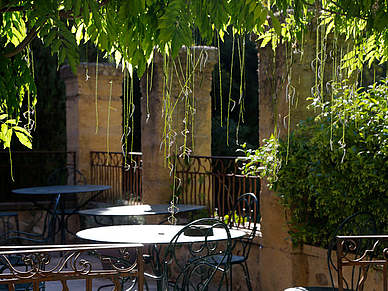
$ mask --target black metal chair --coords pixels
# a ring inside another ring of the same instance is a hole
[[[232,274],[233,265],[240,265],[243,269],[248,290],[252,291],[251,282],[247,262],[252,244],[252,242],[256,234],[260,217],[257,197],[252,193],[245,193],[238,198],[231,211],[228,217],[223,217],[230,229],[240,229],[246,231],[247,235],[239,239],[235,244],[232,258],[230,264],[230,278],[229,283],[231,288],[233,288],[233,272]]]
[[[49,177],[47,181],[47,185],[49,186],[70,185],[86,185],[87,183],[86,179],[82,172],[77,169],[73,167],[61,167],[52,172]]]
[[[47,181],[48,186],[73,185],[86,185],[87,183],[86,179],[82,172],[77,169],[73,167],[61,167],[52,172],[49,177]],[[75,235],[75,233],[69,230],[68,225],[68,220],[72,215],[76,213],[76,209],[78,208],[78,205],[82,205],[85,199],[86,192],[81,194],[66,195],[66,202],[65,200],[66,207],[64,210],[65,217],[64,226],[67,232]],[[65,199],[65,197],[62,198]]]
[[[49,208],[45,215],[42,232],[40,233],[32,233],[21,231],[10,231],[0,236],[0,245],[11,245],[23,243],[28,244],[52,244],[54,241],[54,237],[57,231],[58,227],[58,203],[60,199],[60,195],[50,202]]]
[[[327,262],[331,282],[331,286],[321,287],[294,287],[285,289],[285,291],[338,291],[338,274],[337,255],[333,261],[333,254],[337,249],[337,236],[346,235],[372,235],[376,234],[377,230],[376,222],[372,214],[364,212],[359,212],[345,219],[339,226],[334,233],[328,247]],[[342,278],[345,291],[363,291],[363,286],[359,287],[359,282],[364,275],[364,271],[368,271],[368,265],[363,271],[363,267],[359,265],[351,266],[352,270],[346,273]],[[375,242],[375,239],[365,239],[359,241],[356,248],[350,248],[351,246],[347,249],[347,253],[348,257],[352,257],[353,260],[357,260],[364,255],[364,251],[371,249]],[[369,260],[371,260],[373,256],[373,252],[368,252]]]
[[[160,262],[160,273],[154,275],[145,273],[145,276],[158,280],[158,290],[176,290],[189,291],[219,290],[228,289],[227,282],[227,274],[232,256],[231,250],[232,244],[230,233],[226,224],[216,219],[210,218],[203,218],[190,223],[181,229],[164,249],[163,254],[163,258]],[[225,240],[220,241],[212,240],[213,235],[215,232],[224,234]],[[189,236],[203,237],[200,239],[196,238],[189,244],[186,239]],[[189,251],[182,253],[182,249],[186,245]]]
[[[232,282],[232,265],[240,265],[243,269],[247,285],[248,290],[252,290],[248,267],[247,262],[252,243],[253,240],[256,234],[260,216],[259,213],[258,198],[252,193],[247,193],[240,196],[236,202],[232,210],[232,214],[230,218],[229,225],[230,228],[245,229],[249,230],[246,236],[242,237],[239,242],[235,249],[237,249],[237,254],[232,256],[230,272],[230,284],[231,288],[233,287]]]

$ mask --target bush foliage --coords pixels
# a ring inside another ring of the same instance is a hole
[[[289,233],[294,243],[302,242],[326,247],[331,235],[342,220],[358,211],[367,211],[375,215],[382,233],[388,232],[388,214],[386,210],[388,202],[388,78],[380,84],[376,84],[364,91],[343,87],[332,101],[326,104],[322,111],[317,117],[301,122],[296,130],[287,139],[268,139],[266,144],[255,152],[245,150],[248,160],[245,167],[246,171],[259,171],[269,177],[272,189],[276,191],[284,208],[292,210],[292,215],[288,217]],[[256,165],[261,162],[260,168]]]

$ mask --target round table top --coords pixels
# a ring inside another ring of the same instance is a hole
[[[42,195],[42,194],[46,195],[69,194],[88,192],[101,191],[106,190],[111,188],[111,186],[105,185],[62,185],[58,186],[46,186],[38,187],[24,188],[12,190],[12,193],[19,194],[38,195]]]
[[[142,205],[137,205],[119,206],[103,208],[99,208],[83,210],[79,211],[79,214],[85,215],[96,216],[135,216],[167,214],[171,213],[170,204],[165,204],[151,205],[146,204]],[[175,204],[176,210],[174,211],[175,213],[182,212],[186,212],[200,210],[206,207],[202,205],[195,205]]]
[[[82,239],[100,242],[115,243],[130,243],[153,244],[168,244],[177,232],[183,228],[183,225],[118,225],[114,226],[106,226],[87,229],[77,232],[76,236]],[[225,230],[221,228],[213,228],[214,235],[206,238],[209,240],[226,240],[226,235]],[[182,234],[177,242],[183,243],[187,243],[203,241],[204,236],[187,236]],[[232,239],[243,237],[246,233],[244,231],[231,229],[230,232]]]

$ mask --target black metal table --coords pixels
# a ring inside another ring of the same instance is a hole
[[[24,188],[12,190],[12,193],[23,195],[29,195],[32,197],[35,195],[46,195],[58,197],[58,195],[63,196],[67,194],[86,193],[94,193],[81,204],[76,207],[69,215],[72,215],[76,213],[85,206],[92,200],[104,191],[110,189],[112,186],[104,185],[62,185],[60,186],[46,186],[38,187]],[[61,239],[61,244],[65,244],[65,202],[66,200],[62,198],[60,201],[60,217]],[[51,210],[47,209],[42,205],[33,199],[31,200],[34,204],[44,210],[49,211]]]

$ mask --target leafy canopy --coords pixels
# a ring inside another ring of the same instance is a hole
[[[115,0],[52,0],[18,1],[0,0],[0,117],[1,129],[0,138],[5,148],[9,147],[12,136],[16,135],[23,144],[31,148],[31,130],[29,126],[38,94],[35,89],[32,57],[29,45],[32,39],[38,38],[58,57],[58,67],[65,62],[69,63],[74,71],[79,62],[78,45],[82,42],[93,42],[100,50],[113,57],[117,63],[130,70],[136,69],[139,76],[143,74],[153,58],[155,51],[175,57],[183,45],[189,47],[195,44],[194,31],[198,31],[205,43],[210,45],[215,38],[222,38],[227,32],[227,27],[233,24],[233,33],[253,32],[261,36],[267,43],[271,40],[274,48],[283,34],[283,40],[295,42],[302,37],[306,24],[315,17],[327,26],[327,33],[334,31],[339,34],[343,34],[355,44],[352,49],[345,57],[345,65],[354,70],[358,68],[365,62],[371,63],[375,60],[386,61],[388,54],[387,37],[388,12],[386,0],[343,0],[315,2],[311,0],[276,0],[275,2],[251,0]],[[22,102],[28,102],[28,112],[20,112]],[[287,21],[280,22],[281,17],[285,17]],[[21,116],[25,116],[27,120],[22,120]]]

